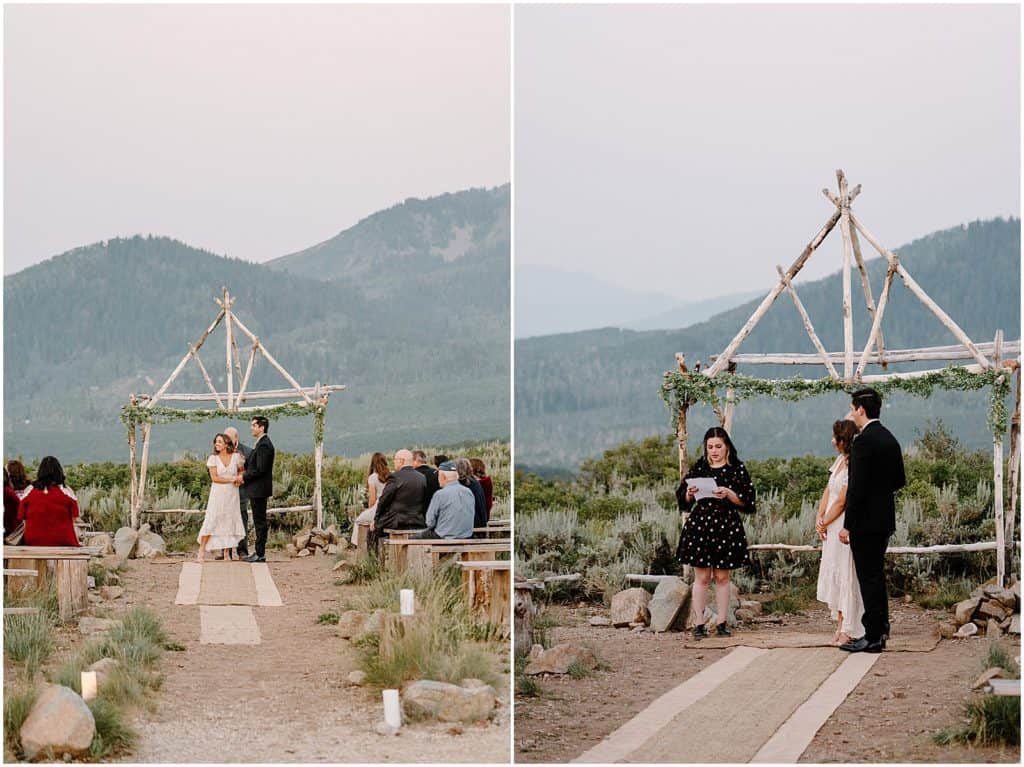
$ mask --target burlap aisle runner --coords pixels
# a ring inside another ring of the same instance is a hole
[[[201,564],[192,562],[183,564],[179,580],[179,589],[175,600],[175,604],[226,605],[245,605],[254,606],[260,604],[256,581],[253,572],[253,566],[247,563],[217,562]],[[269,578],[269,572],[261,573],[261,581],[265,584],[268,579],[271,586],[274,584]],[[276,596],[276,606],[280,604],[280,597]],[[276,588],[272,590],[276,594]]]
[[[261,643],[261,637],[253,609],[246,606],[219,606],[201,605],[200,610],[200,644],[211,644],[253,645]]]
[[[775,632],[738,632],[733,637],[710,637],[701,640],[685,639],[682,646],[689,649],[722,649],[741,646],[767,649],[788,648],[831,648],[842,657],[846,654],[832,646],[832,636],[821,633]],[[939,636],[919,636],[903,637],[898,636],[888,639],[885,652],[929,652],[935,648],[939,641]]]
[[[757,657],[746,666],[729,677],[695,704],[684,709],[643,746],[631,752],[623,761],[645,763],[747,763],[786,721],[839,666],[848,656],[834,648],[820,649],[776,649]]]

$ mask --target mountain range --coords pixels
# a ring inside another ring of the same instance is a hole
[[[675,368],[674,353],[684,352],[690,365],[721,352],[757,307],[761,299],[744,303],[685,329],[638,331],[610,328],[516,340],[516,463],[519,468],[573,469],[584,459],[623,442],[673,430],[670,415],[658,395],[663,371]],[[1020,338],[1020,219],[978,221],[937,232],[896,249],[901,260],[920,285],[976,341],[991,341],[998,328],[1010,339]],[[794,404],[757,400],[739,404],[734,421],[735,442],[742,453],[757,456],[823,453],[829,450],[830,423],[845,412],[847,404],[839,394]],[[911,442],[929,419],[940,418],[971,447],[986,447],[991,439],[984,422],[988,404],[984,393],[942,393],[925,400],[895,395],[887,404],[885,417],[905,444]],[[882,329],[887,349],[957,343],[948,330],[897,280],[894,284]],[[740,348],[741,352],[815,352],[791,299],[782,294]],[[798,292],[826,349],[842,349],[841,276],[837,273],[820,280],[799,284]],[[761,365],[741,367],[740,372],[763,377],[822,376],[825,370]],[[857,278],[854,274],[854,344],[865,342],[870,324]],[[714,422],[711,412],[697,407],[691,413],[690,434],[699,434]],[[877,300],[885,270],[883,259],[869,259],[867,269]]]
[[[415,444],[450,444],[509,436],[510,186],[473,189],[426,199],[412,199],[372,215],[320,245],[261,264],[223,257],[164,236],[116,238],[72,250],[4,278],[4,453],[29,457],[52,453],[66,460],[123,460],[128,451],[118,415],[130,392],[152,394],[216,315],[222,286],[236,298],[232,309],[280,363],[303,384],[339,383],[349,388],[332,396],[326,423],[326,450],[351,455]],[[154,430],[153,458],[168,458],[185,450],[206,451],[213,425],[170,424]],[[272,428],[278,448],[308,452],[311,443],[309,418],[277,421]],[[199,354],[219,389],[225,388],[223,335],[214,334]],[[249,389],[284,387],[283,378],[266,363],[258,361]],[[197,366],[187,365],[173,391],[206,391]]]
[[[610,284],[592,275],[533,264],[517,264],[515,269],[516,293],[515,335],[516,339],[606,327],[619,327],[637,330],[682,327],[708,319],[715,314],[751,299],[761,292],[750,292],[707,298],[690,302],[656,291],[637,291]]]

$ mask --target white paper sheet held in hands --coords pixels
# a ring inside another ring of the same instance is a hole
[[[697,477],[695,478],[690,478],[686,480],[688,486],[694,487],[698,490],[694,498],[698,499],[713,497],[714,490],[718,487],[714,478],[704,477]]]

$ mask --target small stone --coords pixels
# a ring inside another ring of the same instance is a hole
[[[312,552],[308,549],[303,548],[303,549],[298,552],[298,557],[307,557],[312,555]]]
[[[350,684],[361,686],[365,682],[367,674],[361,670],[354,670],[348,674],[347,678]]]
[[[532,661],[538,659],[544,652],[544,647],[540,644],[533,644],[530,651],[528,655],[528,660]]]
[[[761,602],[754,600],[740,600],[740,608],[751,611],[755,615],[761,615],[763,611],[763,605]]]
[[[653,596],[647,605],[650,617],[652,632],[664,632],[669,630],[675,623],[680,612],[685,609],[690,597],[690,587],[678,578],[665,578],[658,583]]]
[[[148,529],[148,525],[143,525],[140,529],[136,545],[135,556],[138,558],[144,558],[151,559],[155,557],[166,553],[166,543],[162,537]]]
[[[564,642],[542,651],[538,657],[532,658],[525,670],[525,674],[534,675],[543,673],[560,674],[568,673],[569,668],[575,664],[589,670],[593,670],[599,664],[596,655],[588,648]]]
[[[736,609],[736,617],[738,621],[749,622],[753,621],[756,615],[751,611],[747,609],[743,608]]]
[[[295,548],[300,551],[306,548],[309,544],[311,536],[309,532],[304,532],[296,535],[293,540]]]
[[[957,626],[953,623],[949,621],[944,621],[938,625],[938,633],[941,638],[950,639],[956,635],[957,630]]]
[[[100,596],[107,600],[114,600],[122,597],[126,591],[122,586],[105,585],[100,588]]]
[[[139,536],[139,532],[130,527],[122,527],[115,532],[113,543],[114,552],[122,559],[127,559],[131,557],[135,550]]]
[[[324,532],[325,536],[330,544],[337,544],[341,539],[340,533],[336,525],[332,523]]]
[[[909,594],[905,594],[903,598],[903,602],[906,604],[909,604],[913,602],[913,597]]]
[[[56,753],[66,751],[73,755],[85,754],[88,750],[96,731],[93,714],[81,697],[71,689],[63,686],[47,684],[43,686],[20,730],[22,748],[27,759],[32,760],[48,751]]]
[[[971,686],[972,690],[978,689],[982,687],[989,681],[994,678],[1001,678],[1005,672],[1001,667],[990,667],[979,676]]]
[[[340,560],[332,567],[332,572],[336,572],[347,567],[349,563],[345,560]]]
[[[648,605],[652,598],[651,594],[642,588],[631,588],[620,591],[613,596],[611,604],[611,622],[616,627],[624,627],[636,622],[648,623],[649,617]]]
[[[329,542],[325,536],[321,534],[311,535],[309,542],[309,546],[310,545],[321,548],[325,548]]]
[[[337,627],[339,636],[348,639],[356,639],[362,636],[365,632],[365,627],[368,616],[365,614],[355,610],[349,610],[341,613]]]
[[[89,666],[86,670],[96,672],[97,680],[97,687],[102,688],[109,675],[118,667],[119,663],[116,659],[108,658],[102,658]]]
[[[643,624],[638,624],[631,627],[631,633],[642,633],[646,630],[646,626]]]
[[[992,618],[990,618],[987,623],[986,630],[986,637],[999,637],[1003,633],[998,621]]]
[[[962,626],[970,621],[973,616],[974,612],[978,607],[980,603],[980,597],[973,597],[957,603],[954,607],[954,612],[957,624]]]
[[[330,543],[326,548],[326,553],[329,555],[337,555],[340,551],[340,547],[336,544]]]
[[[96,581],[94,576],[87,576],[87,587],[90,589],[96,589]]]
[[[977,634],[979,630],[977,626],[972,621],[961,626],[957,631],[955,635],[958,638],[966,638]]]
[[[994,595],[994,599],[998,601],[1003,608],[1009,613],[1011,613],[1016,609],[1017,596],[1011,588],[1001,590]]]
[[[611,619],[601,616],[594,616],[589,619],[589,625],[599,627],[608,627],[612,625]]]
[[[1018,635],[1021,633],[1020,628],[1020,613],[1014,613],[1011,617],[1011,623],[1007,633]]]
[[[629,625],[630,630],[631,629],[641,628],[647,625],[643,622],[632,622]]]
[[[385,736],[397,736],[399,732],[399,728],[389,724],[384,721],[379,721],[375,727],[375,732],[380,735]]]
[[[893,691],[893,698],[898,699],[906,698],[906,692],[901,690],[897,690]]]
[[[73,755],[69,752],[65,751],[62,755],[62,760],[67,763],[70,763],[73,759]]]
[[[293,543],[287,543],[284,548],[285,555],[291,557],[296,557],[298,554],[298,550]]]

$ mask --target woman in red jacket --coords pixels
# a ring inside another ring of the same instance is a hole
[[[3,503],[4,507],[3,528],[3,532],[5,536],[13,532],[18,525],[18,512],[20,500],[12,485],[7,469],[5,468],[3,472],[3,478],[4,482],[3,491]]]
[[[23,544],[29,546],[80,546],[72,521],[79,516],[78,503],[73,493],[64,486],[65,478],[62,467],[54,456],[46,456],[40,463],[32,491],[21,501],[18,518],[26,521]]]

